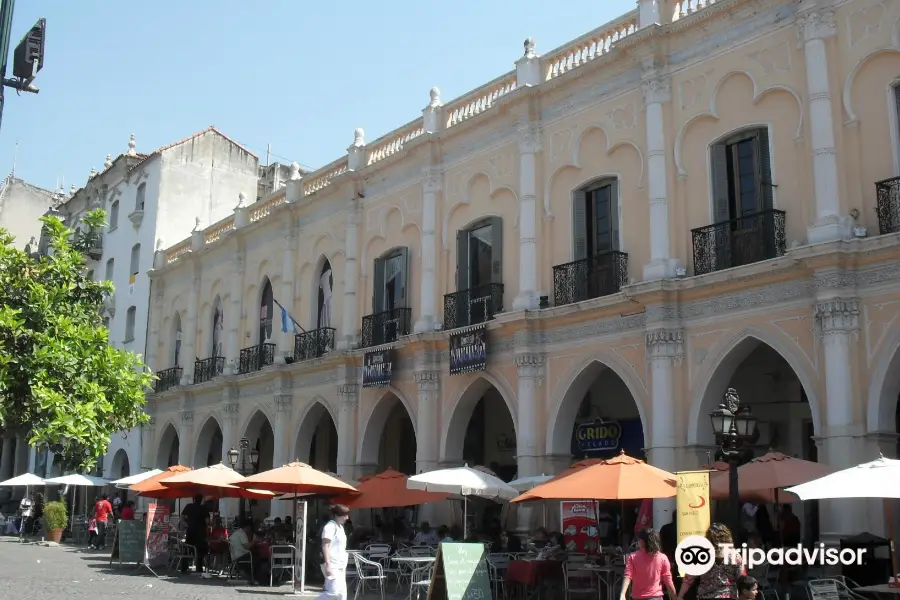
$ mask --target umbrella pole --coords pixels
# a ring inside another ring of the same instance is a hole
[[[893,511],[888,498],[883,498],[883,503],[889,538],[891,558],[893,571],[892,578],[896,578],[900,573],[900,567],[898,567],[898,558],[895,552],[894,539],[895,536],[893,518]]]
[[[301,553],[303,561],[301,571],[301,595],[305,592],[306,550],[307,528],[307,501],[303,500],[303,525],[302,530]]]

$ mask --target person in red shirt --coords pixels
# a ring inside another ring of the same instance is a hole
[[[99,550],[105,547],[106,537],[106,531],[109,517],[112,513],[112,506],[109,500],[108,494],[104,494],[96,503],[94,509],[94,517],[97,523],[97,538],[96,543],[93,548]]]
[[[127,501],[121,511],[121,520],[134,520],[134,501]]]

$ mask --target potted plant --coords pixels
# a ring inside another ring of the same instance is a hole
[[[61,541],[63,531],[66,527],[68,523],[68,518],[66,504],[61,501],[54,501],[47,503],[44,507],[44,516],[47,532],[49,535],[49,540],[57,543]]]

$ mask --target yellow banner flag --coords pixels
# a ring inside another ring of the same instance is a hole
[[[710,497],[709,472],[705,471],[677,472],[676,518],[678,543],[690,536],[705,536],[711,520],[710,511]]]

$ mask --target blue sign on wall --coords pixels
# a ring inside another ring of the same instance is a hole
[[[601,458],[615,456],[622,450],[630,456],[638,458],[642,457],[644,444],[642,425],[640,419],[631,419],[618,421],[597,419],[576,424],[573,430],[571,449],[572,455],[578,458]]]

